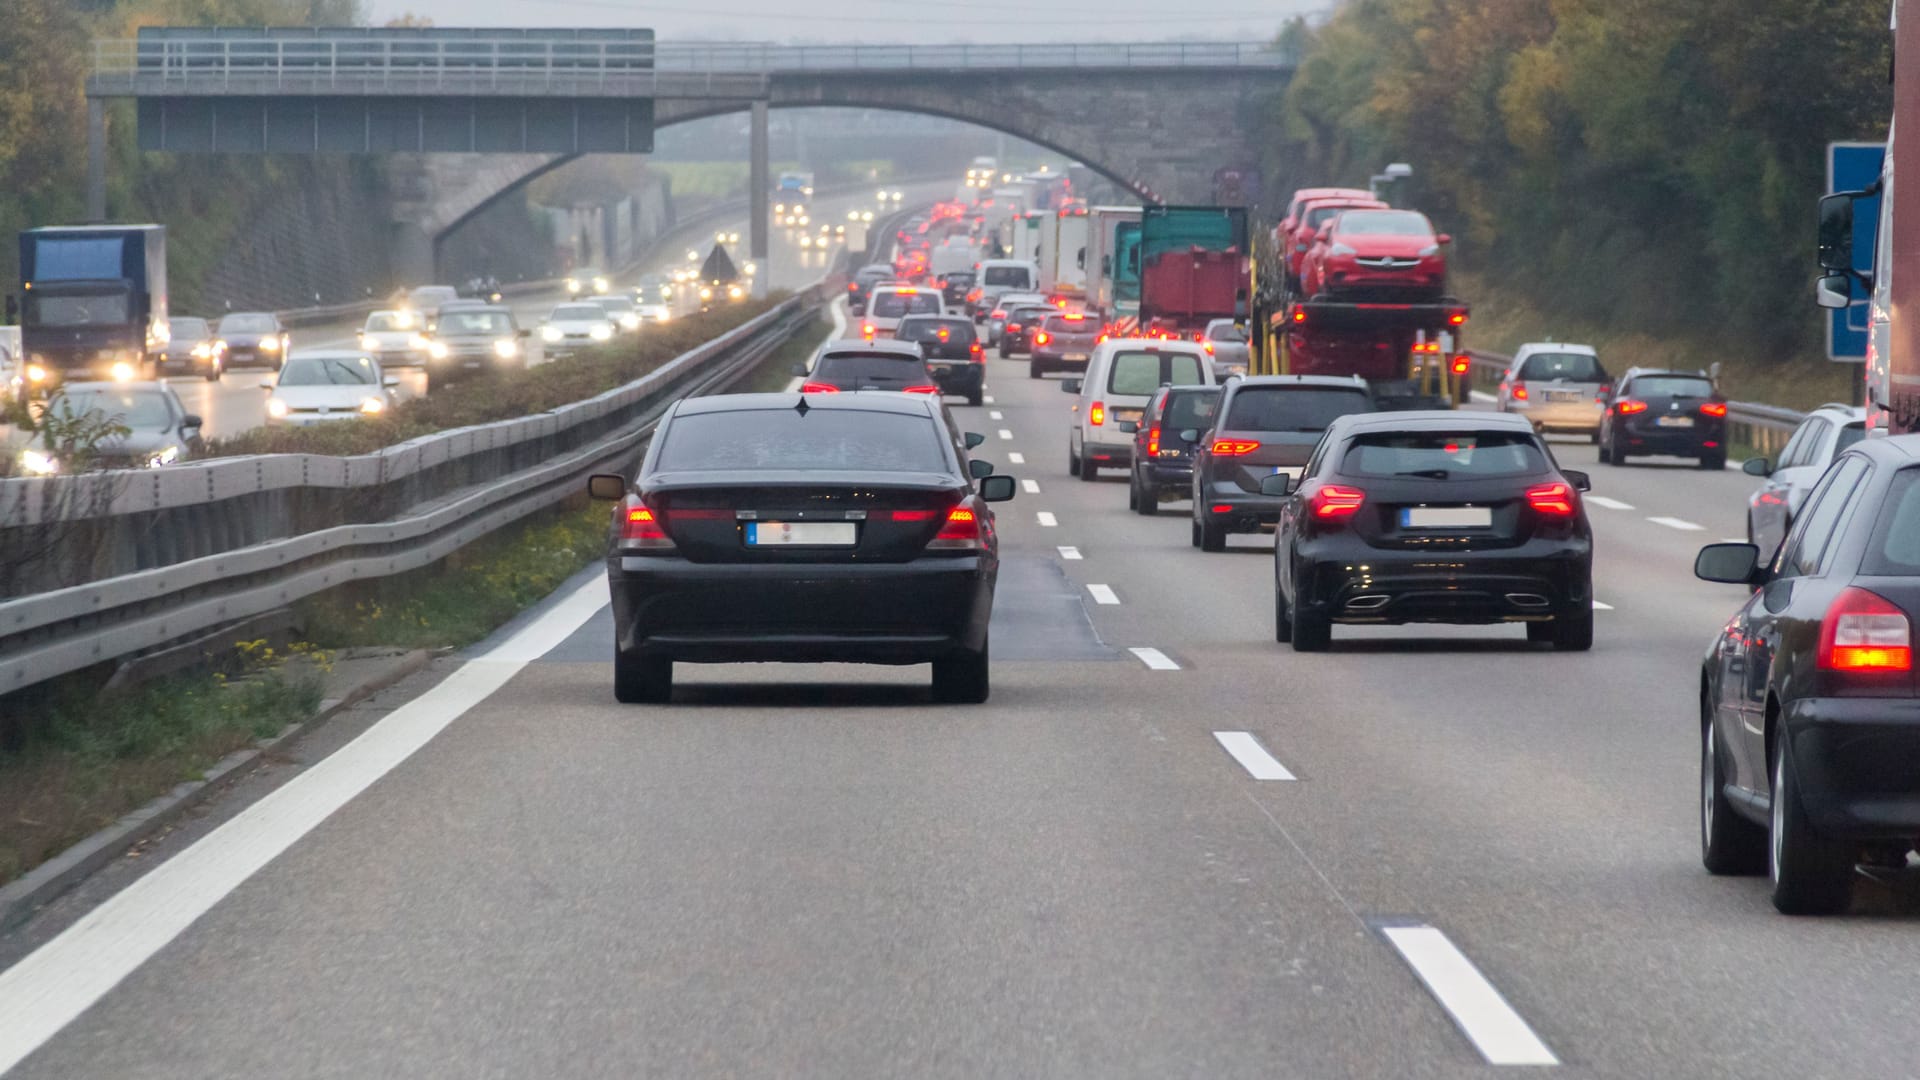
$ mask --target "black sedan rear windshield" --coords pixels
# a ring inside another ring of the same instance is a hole
[[[1517,432],[1382,432],[1357,435],[1348,445],[1339,472],[1351,477],[1410,477],[1440,479],[1476,479],[1537,474],[1546,471],[1546,461],[1532,434]]]
[[[1204,430],[1211,428],[1213,418],[1217,410],[1221,396],[1219,390],[1174,391],[1171,395],[1165,410],[1163,426],[1176,431],[1192,428]]]
[[[1704,398],[1712,396],[1714,387],[1708,378],[1693,376],[1644,376],[1634,379],[1631,385],[1631,394],[1653,396],[1694,397]]]
[[[1237,431],[1300,432],[1325,430],[1338,416],[1373,411],[1372,401],[1367,392],[1357,389],[1275,387],[1243,387],[1232,396],[1224,429]]]
[[[886,412],[816,409],[803,413],[796,409],[780,408],[680,416],[670,422],[655,465],[658,471],[854,470],[858,471],[948,473],[950,469],[938,429],[929,417]]]
[[[975,341],[975,328],[970,318],[955,318],[928,319],[919,317],[910,317],[902,321],[896,333],[897,339],[910,342],[969,345]]]

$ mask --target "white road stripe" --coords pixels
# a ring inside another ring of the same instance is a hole
[[[1471,390],[1470,395],[1471,400],[1481,403],[1494,403],[1498,401],[1497,396],[1483,391]]]
[[[1118,605],[1120,601],[1117,595],[1111,587],[1105,584],[1089,584],[1085,587],[1099,605]]]
[[[1036,494],[1040,493],[1040,487],[1036,481],[1031,479],[1023,479],[1021,482],[1024,490],[1028,493],[1032,494]]]
[[[1560,1061],[1470,960],[1439,930],[1430,926],[1385,927],[1382,932],[1487,1061],[1494,1065],[1558,1065]]]
[[[1132,647],[1128,651],[1139,659],[1151,670],[1180,670],[1180,666],[1158,649],[1149,647]]]
[[[983,395],[983,403],[991,405],[995,403],[994,397]]]
[[[1615,610],[1613,606],[1593,599],[1592,604],[1593,610],[1600,611],[1608,611]]]
[[[1071,561],[1076,560],[1082,560],[1083,557],[1078,548],[1071,546],[1062,546],[1057,549],[1062,559]]]
[[[1635,509],[1632,505],[1610,497],[1587,494],[1584,499],[1590,504],[1609,509],[1627,511]]]
[[[1039,525],[1043,527],[1056,527],[1058,523],[1054,513],[1043,511],[1036,512],[1036,518]]]
[[[566,639],[608,602],[607,581],[597,575],[499,646],[466,663],[427,693],[390,713],[358,737],[135,882],[0,975],[0,1073],[5,1073],[61,1030],[241,884],[507,682],[526,665]]]
[[[1704,531],[1704,527],[1686,520],[1670,517],[1656,516],[1645,519],[1650,522],[1681,531]]]
[[[999,437],[1004,440],[1011,440],[1013,436],[1012,432],[1008,429],[1003,428],[998,430]]]
[[[1292,781],[1298,779],[1272,756],[1249,732],[1213,732],[1215,739],[1255,780]]]
[[[1007,457],[1010,463],[1015,464],[1026,464],[1023,454],[1016,452],[1008,452]]]
[[[989,412],[989,418],[997,421],[1003,419],[1002,411],[994,410]]]
[[[1750,541],[1745,537],[1736,537],[1734,538],[1724,538],[1719,542],[1726,543],[1749,543]]]

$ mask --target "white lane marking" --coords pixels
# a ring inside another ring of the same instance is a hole
[[[1270,754],[1250,732],[1213,732],[1215,740],[1256,780],[1292,781],[1298,779]]]
[[[1382,932],[1490,1065],[1558,1065],[1560,1061],[1470,960],[1439,929],[1428,926],[1385,927]]]
[[[1129,652],[1144,663],[1151,670],[1180,670],[1179,664],[1157,649],[1149,647],[1130,647]]]
[[[1024,491],[1031,494],[1036,494],[1040,493],[1040,488],[1036,480],[1029,479],[1024,479],[1021,481]]]
[[[996,421],[1004,419],[1001,411],[997,410],[993,410],[989,412],[989,418]]]
[[[1062,546],[1057,549],[1061,557],[1065,560],[1082,560],[1083,557],[1078,548],[1071,546]]]
[[[1111,587],[1105,584],[1089,584],[1085,587],[1099,605],[1118,605],[1120,601],[1117,595]]]
[[[499,646],[466,663],[425,694],[390,713],[358,737],[135,882],[0,975],[0,1075],[5,1073],[59,1032],[241,884],[506,683],[527,664],[558,645],[608,603],[607,580],[597,575]]]
[[[1613,510],[1631,511],[1636,507],[1619,500],[1603,496],[1588,494],[1585,500],[1590,504]]]
[[[1471,390],[1470,395],[1471,400],[1481,403],[1494,403],[1498,401],[1497,396],[1483,391]]]
[[[1592,609],[1598,611],[1608,611],[1615,610],[1613,606],[1593,599],[1592,604]]]
[[[1054,513],[1043,511],[1036,512],[1036,518],[1039,525],[1043,527],[1056,527],[1058,523]]]
[[[995,403],[995,399],[991,396],[983,395],[983,403],[990,405]]]
[[[831,340],[843,340],[848,323],[845,297],[837,299],[829,308],[832,325]]]
[[[1004,440],[1011,440],[1013,436],[1012,432],[1008,429],[1003,428],[998,430],[998,437]]]
[[[1647,518],[1646,521],[1681,531],[1704,531],[1705,527],[1685,520],[1671,517],[1657,516]]]
[[[1744,537],[1736,537],[1734,538],[1722,538],[1721,543],[1747,543],[1752,542]]]
[[[1026,464],[1023,454],[1016,452],[1010,452],[1006,455],[1011,464]]]

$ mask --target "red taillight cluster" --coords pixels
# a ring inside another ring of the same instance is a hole
[[[1465,354],[1459,354],[1454,357],[1452,370],[1455,375],[1464,375],[1469,371],[1471,364],[1471,359],[1469,355]]]
[[[1148,451],[1149,456],[1157,456],[1160,452],[1159,442],[1161,429],[1157,424],[1149,428],[1148,439]]]
[[[1574,489],[1563,481],[1528,487],[1525,494],[1531,508],[1537,513],[1551,517],[1571,517],[1576,513],[1577,505]]]
[[[1090,423],[1094,426],[1103,426],[1105,419],[1105,408],[1102,402],[1096,401],[1091,406],[1089,412],[1089,417]]]
[[[827,394],[840,392],[838,387],[828,383],[806,382],[801,388],[801,393],[812,393]]]
[[[674,549],[674,543],[664,528],[664,523],[657,518],[653,510],[647,507],[628,504],[623,507],[624,516],[621,529],[622,547],[627,550],[648,551],[661,551]]]
[[[935,385],[922,385],[905,387],[903,392],[915,394],[939,394],[939,388]]]
[[[1622,415],[1636,414],[1648,410],[1647,402],[1629,399],[1625,399],[1616,403],[1615,408],[1617,414]]]
[[[1043,330],[1034,334],[1033,343],[1036,345],[1047,345],[1051,340],[1051,336]]]
[[[1252,453],[1260,448],[1261,443],[1254,440],[1218,439],[1211,444],[1210,452],[1216,456],[1241,456]]]
[[[1355,516],[1365,503],[1365,493],[1359,489],[1329,484],[1323,484],[1314,489],[1307,501],[1312,514],[1317,519],[1341,519]]]
[[[870,338],[874,336],[876,332],[876,328],[874,324],[870,323],[863,323],[862,330],[863,336]]]
[[[1848,587],[1836,598],[1823,620],[1817,656],[1818,667],[1824,670],[1855,672],[1909,672],[1912,667],[1910,623],[1904,611],[1878,594],[1856,587]]]
[[[976,341],[970,345],[970,356],[974,358],[980,357],[983,353],[982,346]]]
[[[1728,405],[1723,402],[1708,402],[1701,405],[1699,410],[1702,415],[1713,417],[1723,417],[1728,414]]]
[[[928,544],[928,549],[959,550],[980,549],[983,545],[983,535],[979,516],[971,509],[964,507],[955,507],[949,514],[939,533]]]

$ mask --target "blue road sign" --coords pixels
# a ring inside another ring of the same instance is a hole
[[[1873,186],[1880,177],[1885,150],[1883,143],[1835,142],[1828,146],[1828,192],[1863,190]],[[1830,360],[1849,362],[1863,361],[1867,350],[1869,326],[1869,297],[1857,280],[1852,286],[1852,301],[1847,308],[1829,311],[1828,355]],[[1856,201],[1854,225],[1854,267],[1864,272],[1872,269],[1880,196]]]

